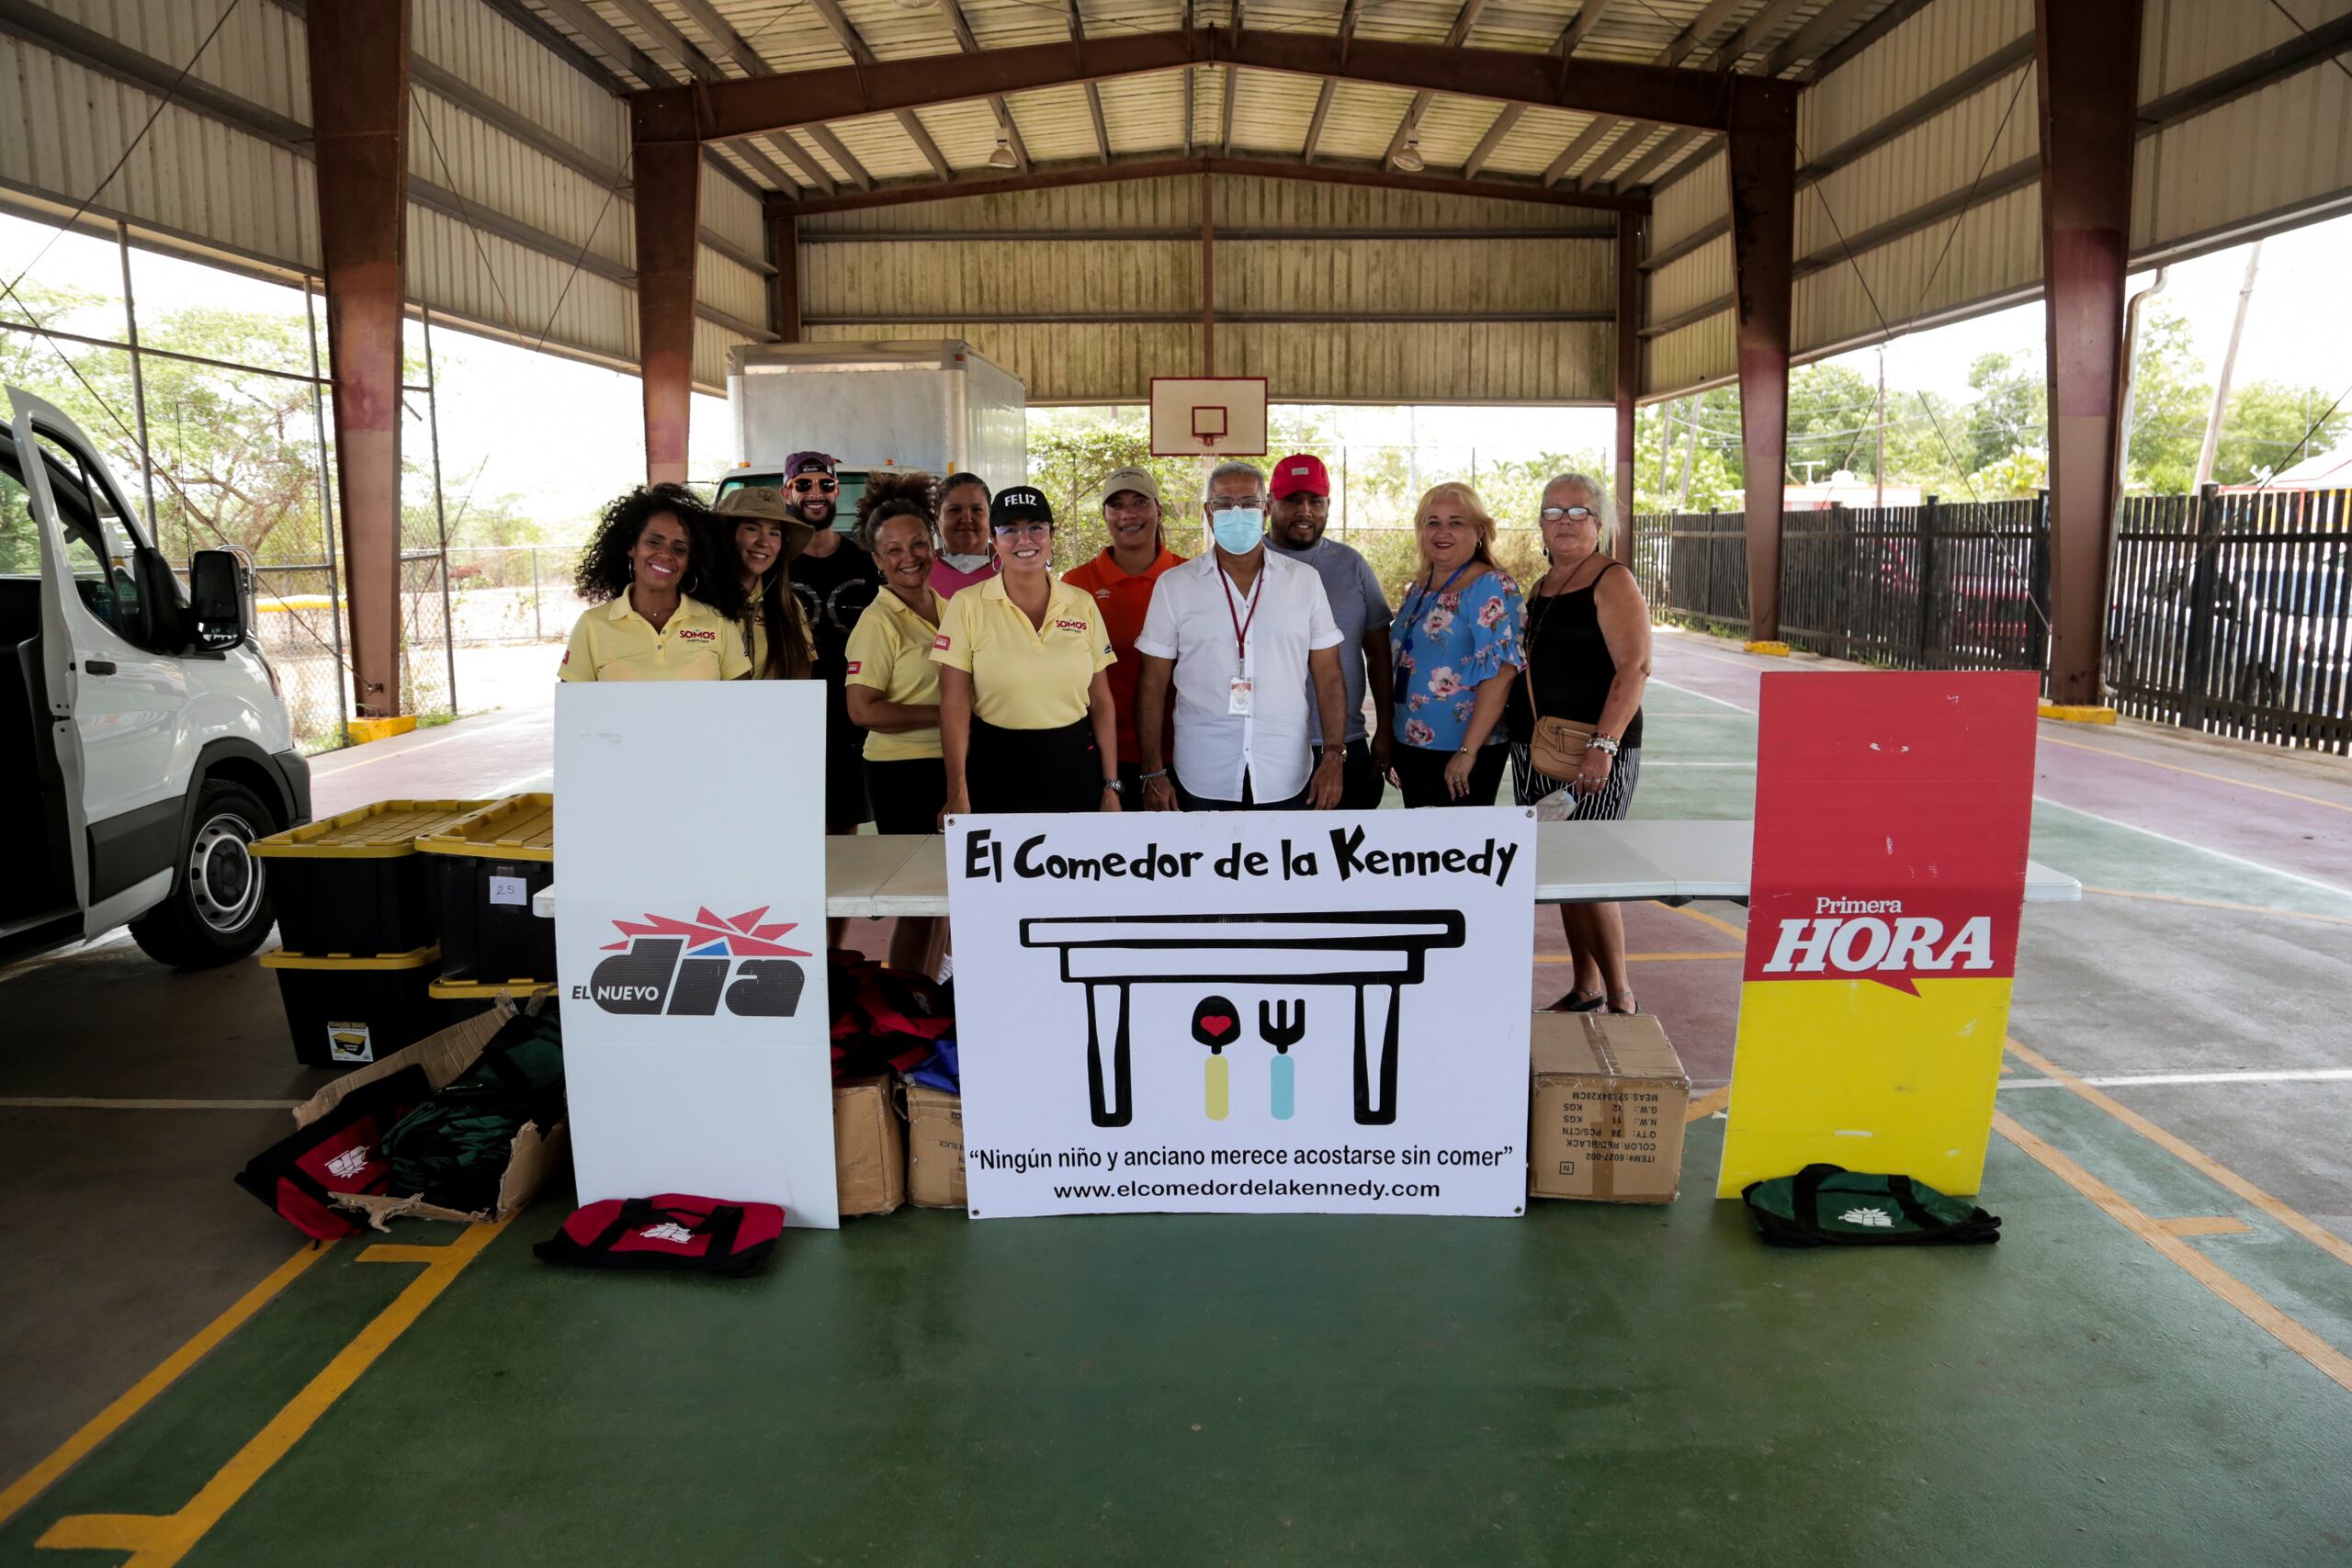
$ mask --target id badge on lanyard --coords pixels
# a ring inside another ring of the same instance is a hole
[[[1220,583],[1226,594],[1237,640],[1237,674],[1229,683],[1227,716],[1247,716],[1253,713],[1253,679],[1245,672],[1248,667],[1247,637],[1264,590],[1265,568],[1261,562],[1260,573],[1249,599],[1250,612],[1246,618],[1241,615],[1233,602],[1229,581],[1221,569],[1218,573]]]

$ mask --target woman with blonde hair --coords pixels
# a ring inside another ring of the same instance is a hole
[[[1648,610],[1633,571],[1600,548],[1612,522],[1610,496],[1600,480],[1567,472],[1546,484],[1539,521],[1550,568],[1533,592],[1524,641],[1528,677],[1511,691],[1509,716],[1516,800],[1546,819],[1614,820],[1625,818],[1639,773],[1644,723],[1640,705],[1650,667],[1651,641]],[[1623,923],[1614,903],[1561,905],[1561,917],[1574,967],[1572,987],[1552,1010],[1637,1011],[1625,961]],[[1536,765],[1538,722],[1551,726],[1546,756],[1577,755],[1571,776],[1555,776]]]
[[[1510,689],[1524,661],[1520,643],[1524,614],[1519,587],[1493,558],[1494,521],[1476,491],[1465,484],[1447,481],[1427,491],[1416,509],[1416,539],[1423,567],[1408,589],[1390,632],[1395,661],[1395,739],[1389,777],[1402,791],[1407,807],[1493,805],[1509,754],[1502,722]]]

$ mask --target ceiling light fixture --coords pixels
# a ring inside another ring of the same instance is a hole
[[[1408,138],[1404,147],[1392,161],[1394,167],[1400,172],[1416,173],[1424,170],[1425,163],[1419,151],[1418,132]]]
[[[893,4],[899,9],[910,11],[930,9],[933,0],[893,0]]]
[[[987,161],[989,167],[1002,169],[1013,169],[1018,167],[1019,161],[1011,145],[1008,133],[1001,132],[994,147]]]

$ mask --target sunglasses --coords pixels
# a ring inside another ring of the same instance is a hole
[[[836,479],[829,477],[802,477],[792,479],[790,488],[797,495],[816,492],[830,495],[837,492],[839,487]]]
[[[1564,519],[1580,523],[1594,519],[1598,514],[1594,509],[1583,506],[1557,507],[1544,507],[1540,513],[1541,521],[1547,524],[1559,522]]]

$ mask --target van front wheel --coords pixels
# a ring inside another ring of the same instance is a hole
[[[189,833],[175,862],[174,884],[164,902],[130,925],[134,941],[153,958],[175,968],[194,969],[220,965],[249,955],[259,944],[273,923],[262,863],[249,852],[252,841],[275,830],[273,815],[251,791],[234,783],[214,779],[200,787]]]

